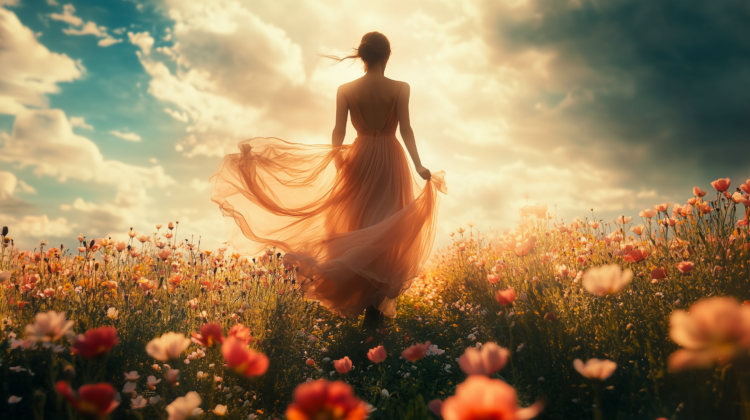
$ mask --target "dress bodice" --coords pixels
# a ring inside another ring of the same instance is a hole
[[[356,100],[345,90],[345,96],[351,112],[352,125],[353,125],[357,132],[357,137],[375,137],[385,135],[395,135],[398,124],[398,117],[396,112],[398,99],[401,92],[401,87],[399,87],[399,91],[392,104],[383,126],[379,129],[374,130],[367,127]]]

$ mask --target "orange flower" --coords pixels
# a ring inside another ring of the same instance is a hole
[[[679,263],[676,266],[679,271],[684,274],[688,273],[694,269],[695,265],[695,264],[689,261],[683,261]]]
[[[749,179],[744,183],[739,186],[739,187],[742,191],[748,194],[750,194],[750,179]]]
[[[289,420],[314,420],[319,419],[352,420],[363,420],[367,418],[367,405],[355,396],[351,386],[341,381],[330,382],[322,379],[309,383],[301,384],[295,389],[292,403],[286,410],[286,415]]]
[[[415,362],[419,360],[424,357],[424,353],[429,349],[431,343],[428,341],[423,344],[416,344],[409,347],[404,350],[401,355],[406,359],[412,362]]]
[[[626,251],[623,258],[627,261],[631,263],[636,263],[645,260],[648,256],[648,252],[638,249],[634,249]]]
[[[695,186],[693,189],[693,192],[696,197],[703,197],[705,196],[707,192],[703,190],[702,191],[699,187]]]
[[[243,342],[244,345],[248,345],[253,342],[255,338],[251,336],[251,330],[242,324],[238,324],[234,326],[230,329],[226,338],[233,337]]]
[[[504,290],[499,290],[496,294],[496,299],[500,304],[504,306],[508,306],[512,304],[516,298],[516,294],[514,288],[509,288]]]
[[[667,277],[667,274],[665,268],[656,268],[651,271],[651,278],[657,280],[661,280]]]
[[[352,368],[352,363],[350,359],[346,356],[344,358],[337,360],[334,361],[334,366],[337,372],[341,374],[348,373]]]
[[[722,179],[718,179],[712,182],[711,183],[711,184],[717,191],[722,192],[726,192],[730,185],[730,178],[726,178]]]
[[[669,204],[671,203],[666,202],[668,203],[657,204],[659,205],[654,205],[654,209],[658,212],[666,212],[669,207]]]
[[[523,242],[517,245],[515,249],[516,255],[520,257],[525,256],[532,250],[535,245],[536,241],[536,236],[531,236]]]
[[[220,325],[215,323],[208,323],[202,325],[200,329],[200,334],[192,333],[193,341],[198,343],[206,347],[213,347],[217,343],[223,343],[224,339],[222,333],[222,329]]]
[[[487,419],[524,420],[536,417],[543,410],[543,403],[540,401],[527,408],[518,409],[516,391],[502,380],[492,379],[482,375],[472,375],[457,387],[456,394],[443,402],[441,413],[444,420],[483,420]]]
[[[224,342],[222,346],[222,353],[228,366],[233,369],[238,373],[246,377],[258,376],[264,374],[267,370],[269,366],[269,359],[264,355],[251,350],[246,350],[243,342],[237,338],[229,337]]]
[[[306,365],[311,367],[315,365],[315,361],[313,359],[309,358],[306,361]]]
[[[492,342],[488,342],[482,347],[481,351],[473,347],[467,348],[464,353],[458,360],[460,368],[468,375],[490,375],[502,369],[506,364],[510,354],[509,350],[498,345]]]
[[[383,362],[387,357],[387,353],[383,346],[381,345],[377,347],[369,350],[367,355],[369,360],[377,364]]]

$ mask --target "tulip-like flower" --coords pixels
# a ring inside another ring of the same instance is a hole
[[[718,179],[710,183],[718,192],[726,192],[728,189],[730,185],[730,178],[726,178],[722,179]]]
[[[120,252],[124,251],[127,247],[127,243],[123,241],[116,241],[114,244],[114,248],[119,252]]]
[[[512,304],[516,298],[516,294],[514,288],[509,288],[504,290],[499,290],[496,294],[496,299],[500,304],[504,306],[508,306]]]
[[[640,249],[633,249],[629,250],[626,250],[623,257],[625,260],[631,263],[636,263],[645,260],[648,256],[648,252]]]
[[[223,343],[224,339],[222,333],[222,329],[220,324],[214,323],[205,323],[200,328],[200,334],[193,332],[192,335],[194,341],[200,344],[205,347],[213,347],[217,343]]]
[[[625,224],[629,223],[632,219],[632,217],[621,215],[617,218],[617,222],[621,224]]]
[[[511,351],[507,349],[499,346],[495,343],[489,342],[483,345],[481,350],[473,347],[468,347],[458,361],[460,368],[468,375],[490,375],[501,370],[506,364]]]
[[[241,341],[244,345],[248,345],[253,342],[255,338],[251,336],[251,332],[249,328],[246,327],[242,324],[237,324],[231,328],[227,334],[227,338],[233,337]]]
[[[455,395],[446,399],[442,404],[441,413],[444,420],[504,419],[525,420],[536,417],[543,410],[543,403],[540,401],[527,408],[518,408],[516,391],[509,385],[499,379],[491,379],[482,375],[471,375],[465,381],[457,386]]]
[[[694,187],[693,188],[693,192],[696,197],[703,197],[708,193],[705,191],[700,189],[700,188],[696,186]]]
[[[180,333],[168,332],[160,337],[152,340],[147,344],[146,349],[147,353],[156,360],[165,361],[170,359],[179,357],[187,348],[192,341]]]
[[[346,356],[343,358],[338,360],[334,360],[334,366],[337,372],[341,374],[344,374],[349,372],[352,368],[352,363],[350,359]]]
[[[670,202],[667,202],[665,203],[654,205],[654,209],[658,212],[666,212],[669,207]]]
[[[682,273],[685,274],[690,272],[694,269],[695,265],[693,262],[687,261],[683,261],[677,264],[676,265],[677,269]]]
[[[744,182],[746,183],[741,184],[739,187],[742,191],[748,194],[750,194],[750,179],[749,179]]]
[[[707,214],[711,212],[713,210],[709,203],[703,202],[705,203],[702,203],[699,209],[702,214]]]
[[[656,268],[652,270],[650,274],[652,279],[657,280],[661,280],[666,278],[667,276],[666,269],[664,268]]]
[[[387,353],[383,346],[381,345],[377,347],[369,350],[367,355],[368,359],[374,363],[378,364],[383,362],[387,357]]]
[[[196,392],[192,391],[187,393],[184,397],[179,397],[166,407],[166,410],[169,415],[168,420],[184,420],[192,417],[195,409],[199,407],[202,401],[201,396]]]
[[[633,271],[629,269],[623,270],[617,264],[612,264],[590,269],[583,275],[583,286],[591,294],[601,297],[618,292],[626,285],[630,282],[633,276]]]
[[[288,420],[340,419],[345,420],[363,420],[367,418],[367,404],[356,397],[351,386],[341,381],[330,382],[322,379],[316,381],[299,385],[294,391],[292,404],[288,406],[285,413]]]
[[[87,331],[84,335],[78,335],[75,340],[71,348],[72,353],[80,355],[87,358],[93,358],[104,354],[110,351],[118,342],[117,333],[117,328],[106,326]]]
[[[657,213],[657,211],[653,209],[645,209],[639,213],[639,216],[646,218],[650,218],[656,215]]]
[[[98,419],[102,419],[106,416],[120,404],[114,400],[116,392],[111,385],[104,383],[89,385],[85,385],[79,388],[77,395],[66,381],[59,381],[56,385],[57,390],[71,405],[75,409],[84,416]]]
[[[579,359],[574,359],[574,367],[579,374],[589,379],[604,380],[608,378],[613,374],[617,367],[615,362],[608,360],[601,360],[594,358],[588,360],[585,364]]]
[[[488,282],[493,284],[498,282],[500,278],[499,277],[498,275],[494,274],[488,274],[487,277]]]
[[[67,320],[63,312],[58,313],[54,311],[47,311],[49,312],[36,314],[35,319],[35,323],[26,325],[25,330],[27,339],[37,341],[49,342],[58,340],[64,336],[71,338],[75,333],[70,329],[75,325],[73,321]]]
[[[713,366],[715,363],[726,364],[732,361],[737,354],[746,353],[750,347],[750,306],[739,304],[734,298],[718,297],[701,300],[690,307],[689,312],[677,310],[670,315],[670,338],[677,344],[683,347],[670,355],[668,362],[669,370],[677,371],[687,368],[705,368]]]
[[[404,350],[401,355],[407,360],[412,362],[416,362],[424,357],[425,353],[430,347],[430,343],[428,340],[426,343],[420,344],[416,344],[409,347]]]
[[[646,225],[640,224],[636,226],[631,228],[631,232],[632,230],[635,234],[640,235],[645,231],[645,226]]]
[[[263,375],[267,370],[269,366],[269,360],[264,354],[258,353],[252,350],[246,350],[244,342],[236,338],[229,337],[225,340],[222,346],[222,353],[225,359],[226,364],[236,372],[241,375],[248,377]]]

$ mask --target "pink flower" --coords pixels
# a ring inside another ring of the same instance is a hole
[[[718,192],[726,192],[730,185],[730,178],[725,178],[723,179],[718,179],[710,183]]]
[[[504,306],[508,306],[512,304],[516,298],[516,294],[514,288],[509,288],[504,290],[499,290],[496,294],[496,299],[500,304]]]
[[[481,350],[473,347],[468,347],[463,355],[459,359],[459,365],[466,375],[490,375],[502,369],[507,362],[510,352],[508,349],[498,346],[496,343],[490,342],[484,345]]]
[[[439,399],[435,399],[430,401],[427,405],[431,412],[436,415],[436,416],[441,417],[441,412],[443,404],[443,401]]]
[[[657,211],[653,209],[645,209],[645,210],[640,212],[639,215],[639,216],[647,218],[650,218],[656,215],[657,213]]]
[[[666,212],[669,207],[670,202],[665,202],[667,203],[657,204],[659,205],[654,205],[654,209],[658,212]]]
[[[36,314],[34,324],[30,324],[26,325],[25,330],[27,338],[31,340],[48,342],[52,341],[56,341],[64,337],[71,338],[74,334],[72,329],[74,322],[66,319],[64,312],[47,311],[49,312]]]
[[[244,345],[248,345],[253,342],[255,338],[251,336],[251,332],[250,329],[241,324],[238,323],[230,329],[227,335],[227,338],[232,337],[238,339],[244,343]]]
[[[172,358],[178,358],[190,344],[192,341],[180,333],[169,332],[164,334],[160,337],[152,340],[147,344],[146,349],[147,353],[156,360],[166,361]]]
[[[263,375],[267,370],[269,366],[269,359],[263,354],[255,352],[252,349],[246,350],[243,341],[229,336],[224,342],[222,346],[222,353],[228,366],[241,375],[248,377]]]
[[[645,260],[648,256],[648,252],[638,249],[629,250],[625,251],[623,258],[627,261],[631,263],[636,263]]]
[[[731,197],[732,201],[735,203],[740,203],[744,205],[746,206],[744,207],[750,207],[750,201],[748,201],[747,195],[743,196],[743,194],[739,192],[735,192]]]
[[[430,346],[430,342],[428,340],[426,343],[420,344],[416,344],[409,347],[404,350],[401,355],[406,359],[411,362],[415,362],[419,360],[424,357],[424,353],[428,350]]]
[[[535,245],[536,241],[536,236],[531,236],[523,242],[518,244],[515,249],[515,253],[520,257],[525,256],[532,250]]]
[[[352,366],[352,363],[350,359],[346,356],[343,358],[338,360],[334,360],[334,366],[337,372],[341,374],[343,374],[347,373],[351,370]]]
[[[617,219],[617,221],[621,224],[625,224],[629,223],[632,219],[632,217],[627,217],[623,215],[620,215]]]
[[[487,277],[488,282],[492,283],[493,284],[498,282],[500,278],[499,277],[498,275],[494,274],[488,274]]]
[[[590,293],[600,297],[619,292],[622,288],[630,282],[633,276],[633,271],[629,269],[623,270],[617,264],[611,264],[590,269],[584,274],[583,281],[584,288]]]
[[[535,417],[543,410],[543,402],[538,402],[527,408],[518,409],[516,391],[509,385],[499,379],[491,379],[482,375],[471,375],[465,381],[457,386],[455,395],[446,399],[443,403],[441,413],[444,420],[483,420],[487,419],[508,420],[527,420]]]
[[[687,261],[683,261],[677,264],[676,265],[677,269],[682,273],[685,274],[690,272],[694,269],[695,265],[693,262]]]
[[[309,366],[315,366],[315,361],[313,359],[309,358],[307,359],[306,360],[306,365]]]
[[[612,375],[617,367],[615,362],[608,360],[601,360],[594,358],[588,360],[585,364],[579,359],[574,359],[574,368],[583,376],[589,379],[605,380]]]
[[[700,189],[700,188],[696,186],[694,187],[693,188],[693,192],[696,197],[703,197],[708,193],[705,191]]]
[[[305,420],[328,419],[355,420],[363,420],[367,418],[367,405],[355,396],[351,386],[341,381],[330,382],[321,379],[310,383],[301,384],[294,390],[293,401],[287,408],[285,413],[288,420]]]
[[[683,347],[670,355],[668,362],[670,370],[677,371],[686,368],[710,367],[715,363],[725,364],[731,361],[738,352],[750,350],[750,306],[739,304],[734,298],[719,297],[707,298],[692,305],[688,312],[677,310],[673,312],[670,318],[670,338],[677,344]]]
[[[631,228],[631,232],[632,230],[635,234],[640,235],[645,231],[645,226],[646,225],[640,224],[636,226]]]
[[[383,346],[381,345],[377,347],[369,350],[367,356],[370,361],[377,364],[383,362],[387,357],[387,353]]]

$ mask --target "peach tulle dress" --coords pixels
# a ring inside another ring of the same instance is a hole
[[[366,126],[356,101],[344,91],[357,136],[353,144],[340,146],[296,144],[276,138],[253,138],[239,143],[240,152],[225,156],[217,173],[212,176],[212,200],[218,204],[224,216],[233,218],[227,243],[242,254],[253,255],[270,246],[285,252],[284,262],[299,265],[298,280],[306,297],[318,301],[339,315],[354,318],[371,305],[388,316],[395,317],[395,302],[398,296],[408,289],[426,261],[433,245],[439,199],[437,191],[446,193],[444,172],[433,173],[430,180],[418,182],[409,165],[404,150],[395,135],[398,123],[395,100],[382,128],[373,131]],[[337,170],[334,159],[339,153],[342,163]]]

